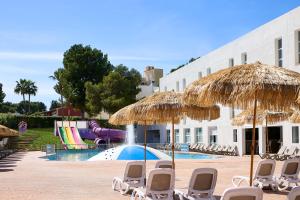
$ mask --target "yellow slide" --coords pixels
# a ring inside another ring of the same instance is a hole
[[[68,140],[70,145],[69,146],[73,149],[77,149],[76,142],[75,141],[70,127],[65,127],[65,129],[67,134]]]

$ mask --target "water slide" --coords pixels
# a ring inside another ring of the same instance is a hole
[[[58,130],[59,135],[63,144],[65,144],[67,149],[86,149],[87,147],[87,146],[81,138],[77,128],[73,127],[59,127]]]
[[[91,131],[95,138],[96,139],[101,139],[97,141],[105,141],[109,140],[112,142],[117,142],[124,141],[126,135],[126,131],[122,130],[105,128],[100,127],[96,121],[93,120],[89,122],[89,125],[91,129]]]
[[[88,145],[83,141],[77,128],[75,127],[71,127],[71,129],[73,136],[75,142],[80,149],[84,149],[88,148]]]

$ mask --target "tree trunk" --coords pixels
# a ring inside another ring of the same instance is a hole
[[[84,120],[86,118],[84,117],[85,111],[81,109],[81,119]]]
[[[61,107],[63,112],[62,113],[62,122],[64,119],[64,109],[63,96],[61,94]]]
[[[28,112],[30,115],[30,94],[28,94],[28,101],[29,99],[28,106]]]

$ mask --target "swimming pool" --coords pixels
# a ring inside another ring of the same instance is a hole
[[[56,150],[56,152],[57,153],[46,156],[46,157],[48,160],[63,161],[85,161],[94,156],[98,154],[101,151],[98,149],[87,149],[77,150],[73,149],[75,150]]]
[[[95,149],[86,149],[82,150],[57,150],[55,154],[50,155],[46,156],[47,159],[53,161],[87,161],[87,160],[101,152],[101,150]],[[198,160],[205,159],[214,159],[218,157],[214,155],[212,155],[195,153],[183,152],[176,152],[175,155],[175,159],[200,159]],[[132,154],[130,153],[130,149],[127,149],[129,150],[122,155],[119,156],[121,156],[119,160],[142,160],[144,159],[143,155],[144,155],[143,151],[139,152],[141,156],[135,156],[138,154]],[[147,154],[147,160],[156,160],[159,158],[156,158],[148,153]],[[170,156],[172,155],[171,152],[163,152],[166,154]]]
[[[175,159],[201,159],[199,160],[204,159],[214,159],[218,157],[214,155],[202,154],[197,153],[181,152],[176,152],[174,155]],[[170,152],[165,153],[170,156],[172,156],[172,153]]]

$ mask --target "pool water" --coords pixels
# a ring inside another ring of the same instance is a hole
[[[179,152],[181,153],[175,153],[174,157],[176,158],[174,159],[213,159],[217,157],[213,155],[204,154],[192,153],[184,152],[186,153]],[[172,156],[172,153],[170,152],[166,153],[170,156]]]
[[[125,148],[124,149],[119,155],[117,160],[144,160],[144,148],[139,147],[135,146],[129,146]],[[151,152],[147,150],[146,152],[146,156],[147,160],[157,160],[159,159],[156,155]]]
[[[101,152],[101,150],[97,149],[85,149],[83,150],[58,150],[57,149],[56,154],[49,155],[45,157],[49,160],[62,161],[85,161]],[[142,148],[138,149],[139,152],[135,152],[138,150],[136,148],[132,149],[131,148],[127,148],[119,155],[118,160],[143,160],[144,158],[144,152]],[[183,152],[179,152],[181,153],[176,152],[175,155],[175,159],[200,159],[198,160],[205,159],[213,159],[217,158],[217,157],[213,155],[202,154]],[[148,151],[147,152],[147,160],[158,160],[158,158],[152,153]],[[171,152],[164,152],[168,155],[171,156]]]
[[[57,149],[56,154],[49,155],[46,157],[50,160],[63,161],[85,161],[94,156],[98,154],[101,151],[98,149],[83,149],[81,150],[58,150]]]

